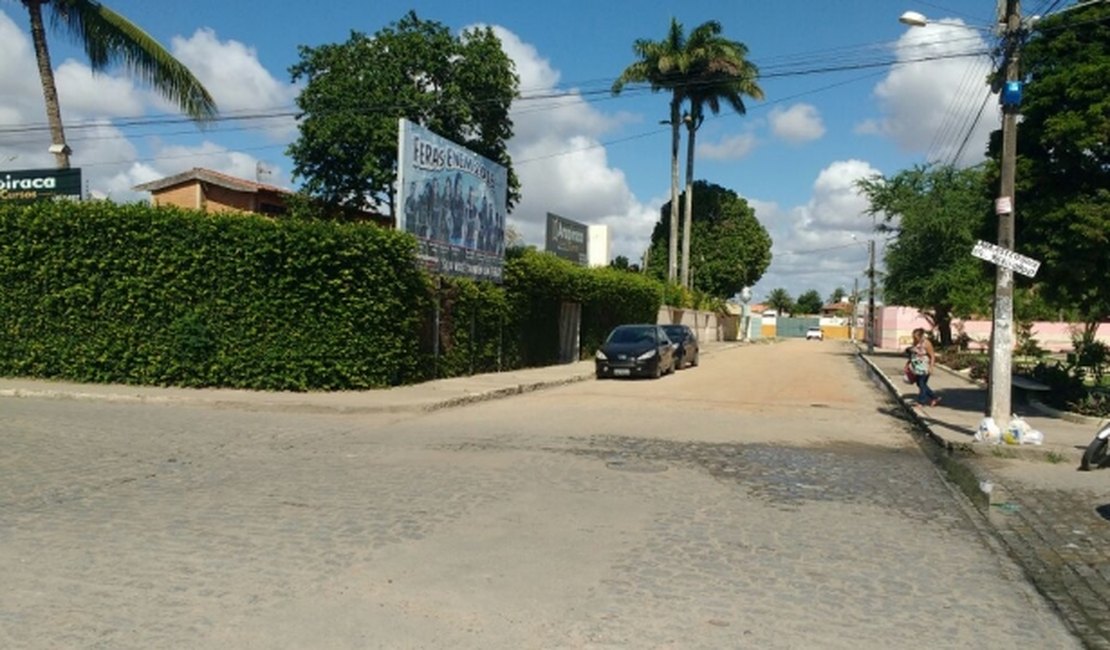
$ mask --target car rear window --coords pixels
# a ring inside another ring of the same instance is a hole
[[[654,332],[652,327],[621,327],[614,330],[608,338],[608,342],[613,343],[631,343],[646,339],[651,340],[655,339]]]

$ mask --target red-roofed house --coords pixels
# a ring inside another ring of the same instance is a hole
[[[293,193],[278,187],[238,178],[203,168],[195,168],[172,176],[135,186],[134,190],[151,192],[153,206],[169,205],[211,212],[249,212],[276,215],[284,214],[287,210],[286,199]]]

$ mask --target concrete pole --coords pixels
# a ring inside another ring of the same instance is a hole
[[[1000,265],[996,268],[996,283],[993,316],[990,379],[990,415],[1002,430],[1008,428],[1011,415],[1011,379],[1014,338],[1013,317],[1013,271]],[[1010,250],[1014,249],[1014,227],[1016,206],[1014,200],[1018,106],[1003,104],[1002,137],[1002,150],[1000,166],[1000,203],[1009,202],[1008,209],[998,215],[998,246]],[[1019,81],[1019,56],[1021,20],[1020,0],[1006,0],[1006,45],[1005,80]]]

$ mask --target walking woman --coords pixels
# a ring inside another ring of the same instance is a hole
[[[940,397],[935,394],[928,385],[929,379],[935,365],[936,356],[932,343],[927,339],[923,328],[917,328],[912,332],[913,344],[910,349],[910,358],[911,370],[916,376],[916,381],[919,391],[917,401],[920,406],[928,405],[935,406],[940,402]]]

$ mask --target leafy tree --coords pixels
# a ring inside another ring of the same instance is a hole
[[[50,10],[53,26],[63,31],[84,49],[94,72],[102,71],[114,64],[122,64],[129,71],[178,106],[190,117],[199,122],[207,121],[216,115],[216,104],[208,92],[188,69],[144,31],[124,17],[98,2],[91,0],[20,0],[29,13],[32,40],[35,51],[53,145],[61,150],[54,152],[57,168],[68,169],[70,151],[66,145],[59,101],[47,42],[43,8]]]
[[[823,305],[820,295],[817,291],[812,289],[800,295],[796,300],[794,309],[797,313],[810,315],[819,314]]]
[[[692,186],[697,198],[694,202],[692,247],[691,252],[693,289],[718,298],[730,297],[744,287],[754,285],[763,275],[771,261],[771,237],[759,221],[750,205],[733,191],[705,181],[698,181]],[[664,252],[668,243],[667,234],[670,228],[670,205],[664,204],[652,235],[652,244],[647,257],[647,271],[660,279],[667,277]]]
[[[672,131],[671,152],[671,172],[670,229],[668,241],[666,279],[670,282],[677,280],[678,232],[678,202],[680,122],[680,109],[683,99],[682,91],[689,67],[685,54],[686,38],[682,25],[673,16],[666,36],[663,40],[637,39],[633,44],[633,52],[639,58],[624,70],[611,87],[612,94],[618,95],[628,83],[648,83],[653,92],[668,90],[671,94],[669,123]]]
[[[1110,318],[1110,183],[1110,96],[1106,89],[1110,81],[1110,4],[1092,2],[1038,22],[1036,34],[1023,49],[1021,61],[1029,80],[1025,87],[1018,141],[1016,245],[1021,252],[1043,261],[1037,276],[1038,290],[1046,300],[1063,310],[1076,309],[1090,329]]]
[[[794,307],[794,301],[785,288],[776,288],[771,291],[765,303],[780,315],[784,315],[793,311]]]
[[[630,263],[630,261],[625,255],[618,255],[610,262],[609,267],[618,270],[636,273],[642,272],[639,265]]]
[[[682,92],[689,103],[690,111],[682,118],[688,129],[686,172],[685,209],[683,213],[683,226],[680,279],[683,286],[690,286],[690,251],[692,232],[690,215],[692,211],[696,133],[704,121],[706,107],[715,115],[719,114],[722,101],[730,105],[736,113],[742,115],[747,112],[743,99],[745,95],[757,100],[764,99],[763,91],[757,83],[759,69],[746,58],[748,50],[743,43],[726,39],[720,36],[722,27],[718,21],[707,21],[692,31],[685,47],[686,56],[690,59],[690,67]]]
[[[859,181],[857,185],[871,203],[867,213],[883,217],[879,229],[893,234],[895,238],[887,247],[885,255],[886,274],[881,285],[887,302],[919,308],[937,331],[942,345],[952,345],[951,320],[954,316],[967,317],[983,311],[989,299],[991,284],[982,269],[983,263],[971,256],[970,252],[989,214],[984,201],[986,174],[982,168],[959,169],[949,166],[919,166],[887,178],[878,175]]]
[[[304,178],[303,190],[331,205],[358,210],[386,204],[393,213],[399,118],[405,118],[509,168],[509,205],[516,203],[519,185],[506,144],[513,134],[509,107],[518,90],[519,78],[491,28],[469,30],[456,37],[441,23],[422,20],[411,10],[399,21],[371,35],[353,31],[345,43],[299,48],[300,61],[289,69],[293,80],[307,82],[296,101],[300,112],[300,136],[287,150],[294,163],[293,176]]]
[[[847,293],[843,287],[837,287],[832,293],[829,297],[829,303],[840,303],[847,295]]]

